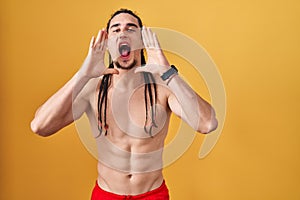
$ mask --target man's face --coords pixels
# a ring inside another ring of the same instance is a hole
[[[108,49],[112,58],[113,62],[120,66],[121,68],[128,69],[134,67],[132,66],[140,65],[141,58],[140,53],[143,46],[142,38],[140,28],[137,19],[133,16],[126,13],[122,13],[117,15],[111,20],[108,31]]]

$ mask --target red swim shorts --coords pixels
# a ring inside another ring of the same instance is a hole
[[[91,200],[169,200],[169,194],[168,189],[165,183],[165,181],[163,181],[162,185],[158,188],[142,194],[136,195],[120,195],[109,192],[102,189],[98,186],[97,181],[93,190]]]

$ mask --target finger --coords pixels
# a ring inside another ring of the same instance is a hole
[[[106,42],[105,42],[107,38],[107,34],[105,30],[103,29],[102,29],[98,32],[101,34],[98,34],[98,41],[97,39],[94,46],[96,50],[101,50],[101,51],[105,50],[106,46]]]
[[[104,30],[102,39],[101,43],[100,50],[106,50],[108,39],[108,37],[106,31],[105,32]]]
[[[148,33],[149,42],[149,46],[153,48],[154,46],[154,39],[152,30],[149,28],[147,28],[147,33],[148,31],[147,35]]]
[[[143,27],[142,30],[142,35],[143,41],[145,48],[148,48],[149,47],[148,36],[147,31],[145,27]]]
[[[94,46],[96,48],[100,48],[101,43],[103,39],[103,34],[104,36],[103,32],[104,34],[104,29],[103,29],[99,30]]]
[[[119,71],[117,69],[111,68],[106,68],[103,73],[103,75],[112,74],[119,74]]]
[[[105,39],[105,32],[103,28],[101,31],[100,39],[99,40],[99,44],[102,45],[104,43]]]
[[[103,51],[105,51],[107,47],[107,39],[106,39],[102,42],[101,43],[100,50]]]
[[[93,48],[95,40],[95,37],[93,35],[92,38],[91,38],[89,47],[92,48]]]
[[[160,46],[157,35],[154,33],[153,32],[154,40],[154,44],[156,49],[160,49]]]
[[[100,39],[101,35],[101,31],[103,30],[99,30],[95,41],[94,47],[95,47]]]

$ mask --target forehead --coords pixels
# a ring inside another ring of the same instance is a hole
[[[125,13],[120,13],[122,14],[119,14],[112,18],[110,22],[110,27],[115,24],[122,24],[133,23],[137,25],[139,28],[138,20],[133,16],[129,14]]]

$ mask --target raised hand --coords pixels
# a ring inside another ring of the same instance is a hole
[[[148,72],[161,75],[170,68],[170,66],[162,50],[158,41],[158,39],[155,33],[153,33],[151,29],[143,26],[142,31],[142,37],[145,49],[146,49],[147,57],[148,57],[147,61],[146,66],[137,68],[134,72]]]
[[[105,64],[104,63],[104,57],[107,47],[107,34],[104,28],[98,32],[98,34],[96,38],[93,36],[90,42],[90,44],[88,54],[80,70],[80,73],[84,76],[88,77],[89,78],[95,78],[105,74],[118,74],[118,70],[106,68]]]

